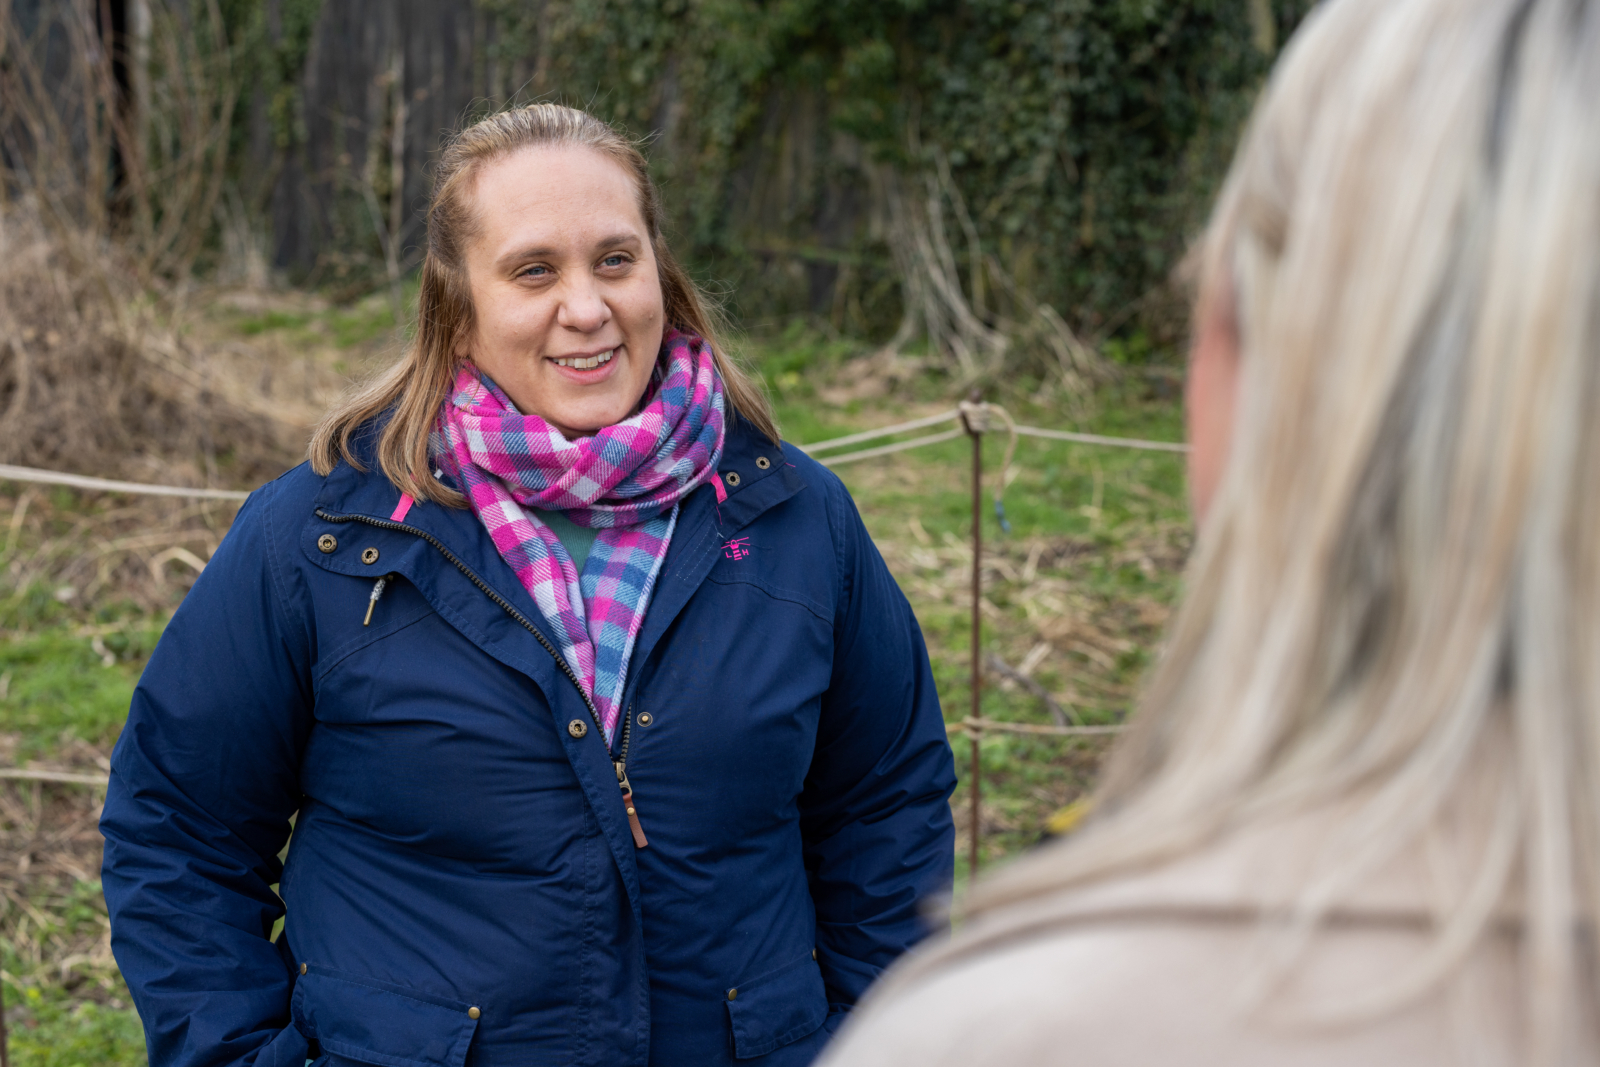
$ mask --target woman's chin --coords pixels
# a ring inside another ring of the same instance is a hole
[[[633,411],[632,405],[623,406],[619,405],[597,410],[586,404],[582,408],[541,412],[539,416],[569,439],[592,436],[604,429],[626,419]]]

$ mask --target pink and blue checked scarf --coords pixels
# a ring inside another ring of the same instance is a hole
[[[520,414],[502,390],[469,363],[459,372],[451,398],[442,407],[430,444],[436,463],[457,482],[499,551],[552,626],[563,656],[595,703],[609,746],[615,733],[629,659],[676,523],[680,499],[713,476],[724,445],[725,393],[709,347],[699,336],[669,330],[643,406],[638,413],[589,437],[570,441],[541,418]],[[531,509],[562,511],[577,525],[601,530],[580,576],[562,542]]]

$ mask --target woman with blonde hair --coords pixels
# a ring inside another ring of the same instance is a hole
[[[1587,0],[1329,0],[1313,11],[1281,60],[1251,123],[1200,251],[1201,279],[1190,384],[1191,488],[1200,527],[1184,599],[1134,725],[1111,759],[1094,817],[1077,835],[1003,871],[973,891],[961,934],[892,970],[824,1060],[830,1067],[1069,1064],[1571,1064],[1600,1058],[1600,456],[1600,3]]]
[[[310,462],[255,492],[170,624],[143,675],[115,754],[102,824],[113,946],[159,1067],[491,1067],[506,1064],[696,1067],[745,1061],[782,1067],[810,1064],[872,978],[926,932],[921,906],[951,879],[953,764],[918,624],[836,477],[780,440],[763,393],[728,356],[693,284],[666,247],[657,192],[640,151],[603,122],[575,109],[541,103],[484,118],[444,145],[430,209],[416,339],[400,363],[329,415],[310,443]]]

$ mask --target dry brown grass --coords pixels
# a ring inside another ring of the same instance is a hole
[[[103,269],[84,269],[63,251],[57,237],[24,207],[0,213],[0,462],[117,478],[199,486],[256,479],[281,469],[291,444],[273,410],[259,402],[233,375],[222,373],[216,359],[188,342],[174,321],[181,317],[121,280],[115,270],[116,248],[107,247]]]
[[[198,258],[217,239],[229,130],[236,92],[215,0],[148,0],[149,35],[129,40],[110,34],[108,7],[63,0],[41,0],[33,5],[0,4],[0,462],[130,479],[192,485],[252,484],[281,469],[300,447],[295,430],[221,354],[194,344],[186,327]],[[119,82],[117,63],[130,73]]]
[[[0,937],[14,958],[17,969],[30,975],[29,983],[44,980],[67,989],[79,998],[108,1001],[120,994],[120,982],[110,946],[110,927],[97,893],[103,840],[97,829],[102,797],[99,792],[85,787],[36,782],[0,782]],[[66,764],[96,770],[105,766],[104,755],[87,750],[69,754]],[[14,986],[22,985],[19,974],[3,975]]]

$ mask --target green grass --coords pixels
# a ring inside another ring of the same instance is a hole
[[[108,754],[122,726],[138,674],[160,631],[157,623],[137,619],[128,628],[90,634],[68,625],[0,639],[0,732],[16,745],[12,757],[19,764],[32,760],[82,762],[84,744]],[[18,955],[10,938],[0,937],[4,970],[23,984],[6,983],[11,1060],[14,1067],[141,1067],[146,1063],[142,1027],[119,980],[102,972],[86,975],[76,969],[66,985],[52,959]],[[99,881],[24,882],[29,942],[38,946],[66,945],[77,951],[98,939],[104,929],[106,911]],[[50,787],[76,791],[80,786]],[[103,985],[112,982],[109,998]],[[95,636],[104,652],[94,649]]]
[[[159,624],[145,621],[128,628],[88,634],[74,628],[62,627],[0,639],[0,733],[17,736],[17,761],[51,757],[75,739],[108,751],[121,729],[138,675],[159,634]],[[104,653],[93,647],[97,636]]]
[[[244,318],[238,321],[236,325],[238,332],[246,336],[256,336],[266,332],[289,329],[303,328],[314,317],[308,312],[289,312],[278,310],[269,310],[263,314]]]
[[[252,338],[275,333],[291,344],[314,347],[331,344],[337,350],[350,350],[390,337],[396,329],[394,310],[389,292],[386,288],[348,304],[314,308],[278,308],[232,317],[229,324],[237,334]],[[418,288],[415,277],[403,282],[401,295],[402,329],[408,331],[415,312]]]
[[[33,986],[20,991],[9,984],[5,990],[8,1009],[11,1063],[16,1067],[144,1067],[146,1060],[143,1031],[138,1016],[132,1009],[73,998],[62,990]],[[119,997],[115,1004],[127,1003]]]

